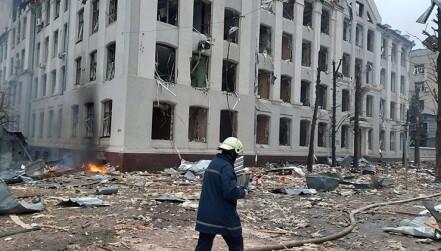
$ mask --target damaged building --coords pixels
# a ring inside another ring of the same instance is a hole
[[[89,0],[85,1],[51,0],[23,1],[16,0],[7,30],[0,35],[0,83],[6,88],[15,123],[8,125],[15,131],[22,131],[27,137],[32,158],[57,159],[68,153],[78,153],[80,159],[99,159],[121,167],[123,171],[139,169],[157,170],[179,164],[180,158],[194,160],[211,158],[222,140],[230,136],[237,136],[245,143],[245,164],[276,162],[282,159],[304,160],[310,144],[316,145],[315,153],[319,158],[328,156],[330,151],[332,96],[332,62],[342,60],[337,89],[337,120],[341,125],[337,133],[337,155],[353,154],[353,125],[349,115],[354,113],[354,102],[361,102],[361,155],[378,160],[381,147],[384,160],[401,158],[403,133],[400,125],[406,120],[400,115],[408,106],[408,55],[413,45],[409,39],[382,22],[373,0],[326,1],[308,0],[219,0],[168,0],[146,1]],[[356,63],[361,64],[361,81],[366,90],[361,101],[354,98]],[[319,116],[315,132],[315,142],[309,142],[313,109],[316,98],[319,104]],[[321,69],[321,83],[316,85],[317,69]]]

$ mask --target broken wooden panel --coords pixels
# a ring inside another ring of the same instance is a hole
[[[328,48],[321,46],[319,51],[319,55],[318,60],[319,66],[322,71],[327,71],[328,69]]]
[[[157,20],[166,23],[173,25],[178,25],[178,0],[158,0]]]
[[[320,147],[326,147],[327,135],[328,134],[327,129],[327,124],[323,122],[319,122],[321,123],[318,123],[318,137],[317,146]]]
[[[283,1],[283,17],[287,19],[293,20],[294,18],[294,6],[295,0],[286,0],[288,1]]]
[[[283,33],[282,36],[282,60],[292,61],[292,35],[285,33]]]
[[[291,101],[291,78],[287,76],[282,76],[281,79],[280,98],[281,98],[283,102],[290,103]]]
[[[210,25],[211,21],[211,4],[209,1],[199,0],[195,0],[194,3],[193,24],[193,28],[197,30],[198,32],[206,35],[210,35],[211,29]]]
[[[240,13],[234,10],[229,9],[225,9],[224,24],[224,40],[226,40],[230,41],[234,43],[238,43],[239,31],[233,32],[232,28],[235,27],[239,28]]]
[[[269,134],[269,125],[270,117],[266,115],[257,115],[256,137],[256,143],[259,144],[268,144]]]
[[[222,91],[233,92],[236,90],[236,78],[237,68],[237,64],[231,61],[227,60],[223,60],[223,68],[222,87]]]
[[[309,67],[311,66],[311,42],[304,40],[302,43],[302,66],[306,66]]]
[[[175,81],[175,63],[176,57],[175,48],[168,46],[160,44],[156,44],[156,62],[155,77],[160,80],[165,81],[163,82],[174,83]]]
[[[342,112],[349,111],[350,107],[350,94],[348,89],[343,89],[342,92],[342,102],[341,106],[342,108]]]
[[[235,138],[237,135],[237,112],[235,111],[225,110],[221,110],[220,117],[220,122],[219,141],[222,142],[228,137],[234,136]]]
[[[192,87],[201,88],[206,88],[207,86],[208,80],[209,58],[206,56],[198,54],[193,54],[191,61],[191,67],[190,71],[191,81],[191,85]]]
[[[208,115],[208,110],[207,108],[192,106],[189,109],[189,119],[188,136],[189,141],[200,142],[206,142],[206,138]]]
[[[299,144],[301,146],[308,146],[309,144],[309,138],[311,122],[307,120],[301,120],[300,123],[300,127]]]
[[[327,91],[328,87],[325,85],[321,84],[319,85],[318,94],[318,104],[320,109],[326,109],[327,107]]]
[[[111,135],[112,114],[112,100],[106,100],[102,102],[103,108],[103,126],[102,137],[110,137]],[[59,111],[59,115],[61,116],[61,114]]]
[[[303,80],[301,82],[301,91],[300,102],[302,102],[303,106],[310,106],[310,82]]]
[[[328,10],[322,10],[321,19],[321,33],[328,34],[329,36],[330,20],[330,15]]]
[[[286,146],[290,146],[291,128],[291,119],[289,118],[282,118],[284,117],[280,118],[279,131],[279,145]]]
[[[342,125],[341,128],[341,138],[340,140],[341,148],[348,148],[349,144],[348,146],[349,130],[349,126],[347,125]]]
[[[342,74],[346,77],[350,77],[350,66],[351,56],[349,54],[345,53],[343,54],[342,63]]]
[[[258,77],[258,93],[257,93],[260,97],[261,98],[265,99],[269,99],[270,89],[270,79],[271,75],[270,72],[259,70]]]
[[[304,4],[303,19],[303,25],[306,26],[312,27],[312,22],[313,6],[311,2],[306,2],[306,0]]]
[[[153,102],[152,123],[151,139],[168,140],[173,139],[173,134],[174,114],[174,108],[172,104],[167,103],[163,102],[158,102]]]
[[[261,24],[260,26],[259,39],[259,53],[271,54],[271,28]]]
[[[106,76],[106,80],[110,80],[114,78],[115,74],[115,61],[116,45],[115,43],[111,43],[111,44],[107,46],[107,63]]]

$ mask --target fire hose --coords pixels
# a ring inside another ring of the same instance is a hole
[[[351,223],[350,225],[341,231],[330,235],[318,238],[290,241],[278,244],[269,245],[258,247],[247,248],[246,251],[267,251],[285,249],[296,247],[311,243],[312,244],[319,244],[324,242],[333,240],[338,239],[350,233],[355,228],[356,224],[355,215],[365,210],[373,208],[378,207],[389,205],[400,204],[418,200],[432,198],[432,197],[441,196],[441,193],[432,194],[432,195],[416,197],[402,200],[385,202],[371,204],[351,211],[349,216]]]

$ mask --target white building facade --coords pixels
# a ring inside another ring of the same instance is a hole
[[[353,125],[356,64],[360,64],[364,96],[361,102],[361,154],[372,159],[399,159],[402,155],[404,113],[408,109],[409,53],[414,43],[384,25],[373,0],[336,1],[184,0],[133,0],[129,1],[103,0],[70,1],[66,0],[41,0],[34,4],[21,5],[15,19],[11,19],[8,31],[0,36],[0,45],[2,49],[1,82],[8,92],[11,109],[11,126],[27,135],[33,158],[58,159],[68,154],[79,161],[98,158],[119,166],[125,171],[139,169],[159,169],[179,164],[180,158],[191,160],[211,158],[220,142],[230,135],[238,136],[244,144],[247,165],[286,160],[305,160],[308,152],[309,136],[316,93],[319,100],[319,112],[314,145],[317,158],[331,155],[332,63],[342,61],[337,86],[337,156],[353,154]],[[320,65],[320,83],[316,91],[317,71]]]

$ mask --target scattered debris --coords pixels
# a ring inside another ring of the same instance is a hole
[[[20,202],[16,200],[8,188],[7,184],[2,180],[0,180],[0,215],[5,214],[19,214],[37,212],[42,211],[44,207],[44,202],[42,198],[38,198],[35,202],[31,203],[25,202]]]
[[[64,200],[57,205],[69,207],[82,206],[87,206],[85,207],[94,206],[110,206],[110,204],[107,204],[98,198],[94,197],[84,197],[80,198],[76,198],[62,199]]]

